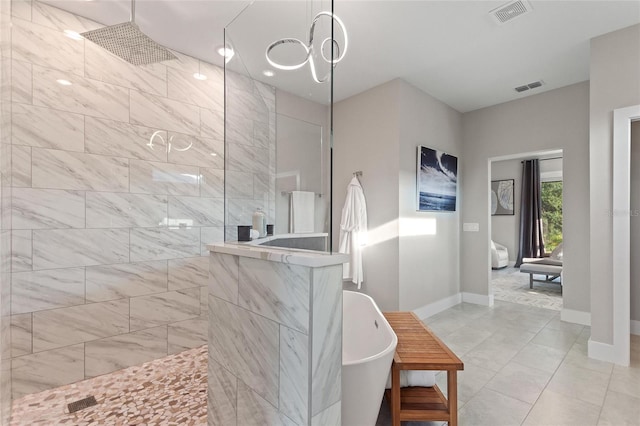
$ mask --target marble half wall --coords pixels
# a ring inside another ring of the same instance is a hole
[[[207,343],[207,289],[209,272],[207,244],[224,240],[224,165],[225,161],[223,107],[224,84],[223,69],[176,52],[177,60],[136,67],[85,40],[66,38],[64,30],[82,32],[103,26],[38,1],[2,0],[2,60],[0,67],[2,105],[0,165],[2,190],[0,247],[1,303],[0,340],[12,364],[3,362],[0,371],[0,398],[4,398],[10,376],[14,398],[135,365]],[[273,100],[273,88],[249,81],[234,112],[247,118],[261,105],[257,139],[268,150],[264,140]],[[241,194],[254,197],[254,182],[268,181],[269,164],[241,149],[233,153],[234,160],[245,162],[252,173]],[[208,75],[206,82],[192,78],[196,72]]]
[[[208,342],[209,346],[208,425],[212,426],[233,424],[252,425],[309,425],[313,424],[340,425],[342,347],[342,255],[317,254],[318,258],[333,261],[319,264],[304,261],[299,264],[282,253],[293,253],[276,249],[262,249],[262,255],[215,252],[217,245],[210,256],[209,301],[209,323]]]

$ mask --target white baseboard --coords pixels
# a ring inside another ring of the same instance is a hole
[[[590,312],[579,311],[565,308],[561,309],[561,320],[567,322],[588,326],[592,325],[591,324],[591,316]]]
[[[588,344],[588,357],[591,358],[616,364],[623,366],[628,366],[630,361],[630,352],[617,353],[614,345],[599,342],[589,339]]]
[[[589,339],[588,344],[588,354],[589,358],[614,363],[616,362],[616,358],[614,349],[614,345],[599,342]]]
[[[458,304],[462,302],[462,296],[460,292],[456,294],[448,297],[426,305],[422,307],[412,310],[420,319],[424,319],[432,316],[437,314]]]
[[[441,312],[463,302],[477,304],[490,307],[494,305],[494,295],[478,295],[480,294],[462,292],[423,306],[412,310],[420,319],[425,319]]]
[[[588,326],[592,325],[591,324],[591,314],[588,312],[574,310],[563,308],[561,312],[561,320],[567,322]],[[636,335],[640,335],[640,321],[634,320],[630,320],[630,333]]]
[[[462,302],[471,303],[486,306],[492,307],[494,304],[494,295],[483,295],[472,293],[462,292]]]

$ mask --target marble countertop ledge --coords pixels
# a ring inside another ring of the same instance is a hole
[[[283,234],[272,235],[249,241],[245,242],[237,242],[233,241],[230,243],[234,243],[245,245],[260,245],[273,240],[284,239],[296,239],[309,238],[328,237],[328,233],[297,233],[299,234],[291,233]]]
[[[206,245],[210,252],[220,253],[284,263],[310,267],[320,267],[343,264],[349,261],[348,255],[344,254],[308,251],[306,250],[286,249],[274,247],[249,245],[240,243],[227,242]]]

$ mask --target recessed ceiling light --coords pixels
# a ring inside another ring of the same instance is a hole
[[[194,73],[193,76],[195,79],[203,81],[207,79],[207,76],[203,74],[199,73]]]
[[[215,157],[216,155],[217,157],[217,153],[211,153],[211,155]]]
[[[222,46],[218,48],[217,49],[217,53],[225,58],[225,63],[227,63],[231,60],[235,53],[233,49],[230,47],[226,46]]]
[[[64,79],[59,79],[55,81],[57,82],[57,83],[64,86],[69,86],[73,84],[69,81]]]
[[[224,57],[233,56],[234,54],[234,52],[232,48],[222,46],[217,49],[218,54]]]
[[[272,77],[274,76],[274,72],[271,70],[265,70],[262,72],[264,76],[268,77]]]
[[[66,29],[68,30],[64,30],[64,34],[68,37],[74,40],[82,40],[83,38],[79,33],[71,30]]]

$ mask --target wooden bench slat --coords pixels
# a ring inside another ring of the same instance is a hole
[[[442,369],[453,368],[462,369],[463,363],[448,347],[437,338],[430,329],[411,312],[386,312],[384,314],[394,331],[398,337],[398,344],[396,351],[399,359],[403,363],[417,363],[433,365],[436,364],[442,364]]]
[[[402,410],[400,413],[400,421],[448,421],[450,418],[448,411],[444,410],[435,410],[414,409],[410,410]]]

